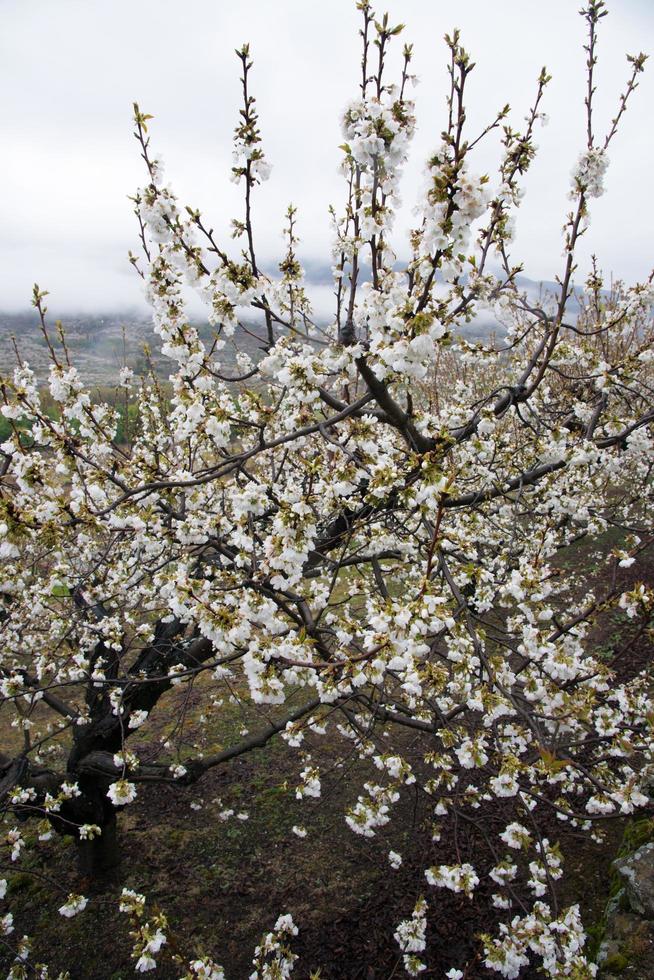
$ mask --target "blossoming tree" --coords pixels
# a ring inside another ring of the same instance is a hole
[[[426,915],[443,887],[471,896],[483,877],[495,883],[494,906],[506,916],[498,934],[482,936],[477,966],[453,962],[448,978],[477,977],[481,969],[516,978],[533,956],[550,976],[592,977],[578,906],[559,908],[555,891],[564,869],[550,818],[598,838],[606,819],[649,804],[642,782],[651,758],[653,707],[644,669],[597,656],[594,626],[602,612],[618,606],[645,631],[654,607],[654,594],[646,582],[624,592],[615,573],[651,545],[653,377],[652,282],[607,290],[595,265],[582,293],[575,292],[576,247],[587,231],[591,201],[602,193],[609,149],[646,58],[638,54],[608,133],[597,135],[593,113],[597,26],[605,13],[603,0],[590,0],[582,12],[588,30],[585,146],[573,173],[557,292],[539,302],[519,288],[510,240],[549,76],[542,70],[524,125],[514,130],[506,105],[481,133],[466,132],[466,83],[473,66],[456,32],[447,38],[450,84],[442,140],[427,162],[408,261],[399,261],[392,247],[393,218],[414,124],[410,46],[404,46],[397,82],[388,81],[389,49],[402,28],[376,19],[367,0],[362,0],[361,90],[342,115],[345,207],[332,210],[335,315],[328,328],[315,325],[298,258],[295,209],[287,210],[286,249],[276,276],[264,273],[256,257],[252,207],[258,184],[269,176],[250,87],[250,49],[240,49],[243,97],[231,175],[244,188],[244,215],[233,224],[237,248],[217,240],[199,210],[181,207],[149,145],[148,116],[135,106],[135,132],[148,176],[134,198],[143,254],[129,257],[145,284],[163,354],[171,360],[170,389],[124,370],[119,383],[138,404],[139,424],[129,443],[116,441],[117,411],[92,400],[64,346],[51,338],[44,293],[35,287],[34,302],[51,355],[48,389],[59,411],[46,413],[36,377],[23,361],[2,382],[2,412],[13,430],[0,449],[0,674],[3,712],[13,712],[22,744],[2,761],[5,865],[20,864],[25,849],[24,820],[75,838],[83,874],[99,875],[120,857],[116,817],[148,783],[186,784],[279,736],[300,756],[297,797],[321,795],[321,773],[301,745],[308,730],[359,756],[371,772],[344,821],[354,833],[373,838],[410,784],[429,802],[437,826],[453,818],[474,825],[494,859],[479,866],[472,852],[424,869],[423,896],[394,933],[408,975],[426,969]],[[218,752],[192,754],[166,739],[143,759],[132,743],[171,687],[194,684],[218,718],[225,690],[266,709],[266,724]],[[137,970],[153,969],[166,946],[166,919],[148,920],[144,895],[125,889],[120,908],[134,920]],[[283,915],[255,952],[254,977],[288,976],[293,966],[293,920]],[[504,327],[495,341],[470,343],[459,329],[490,306]],[[497,178],[474,172],[475,147],[492,132],[502,134]],[[184,308],[189,288],[203,300],[216,337],[205,345]],[[588,569],[569,572],[559,559],[582,537],[595,549]],[[198,958],[185,967],[187,977],[222,977],[218,963]],[[499,804],[509,816],[500,834],[485,829],[483,814]],[[27,975],[28,940],[16,941],[13,977]],[[82,912],[90,899],[73,893],[59,910],[66,917]],[[254,359],[237,346],[248,330],[262,353]],[[8,944],[16,934],[11,911],[0,922]]]

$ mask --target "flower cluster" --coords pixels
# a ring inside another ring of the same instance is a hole
[[[571,175],[572,188],[571,195],[583,194],[587,197],[597,198],[603,195],[604,191],[603,180],[609,165],[609,161],[605,149],[593,148],[580,155],[576,166]]]
[[[253,963],[255,969],[250,975],[250,980],[283,980],[290,976],[298,956],[292,952],[289,943],[292,938],[298,934],[298,930],[294,923],[291,915],[286,914],[278,917],[272,931],[265,935],[255,950],[255,957]]]
[[[426,965],[422,962],[416,954],[424,952],[426,945],[426,918],[427,904],[424,898],[419,898],[415,906],[410,919],[400,922],[395,932],[394,937],[402,950],[404,967],[409,976],[417,976],[426,969]]]

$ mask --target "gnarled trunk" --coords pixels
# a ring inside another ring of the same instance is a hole
[[[66,801],[61,808],[60,820],[56,815],[51,820],[54,828],[61,834],[69,835],[74,827],[79,872],[86,877],[95,878],[104,876],[118,865],[121,857],[118,839],[117,817],[115,808],[107,796],[108,779],[85,775],[77,779],[79,794]],[[78,828],[89,825],[100,828],[101,833],[88,838],[80,837]]]
[[[78,870],[83,877],[96,878],[104,877],[118,867],[121,855],[118,841],[116,813],[111,813],[108,820],[102,827],[102,833],[90,840],[76,839]]]

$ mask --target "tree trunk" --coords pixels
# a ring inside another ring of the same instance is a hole
[[[107,822],[102,826],[102,834],[90,840],[83,840],[77,839],[78,870],[82,876],[92,878],[97,878],[106,876],[117,867],[120,861],[120,851],[118,843],[116,814],[112,812]]]

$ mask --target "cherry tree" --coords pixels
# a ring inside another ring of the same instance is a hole
[[[483,837],[492,863],[459,849],[447,862],[423,868],[422,895],[394,932],[407,974],[417,976],[429,964],[426,919],[442,888],[472,896],[481,879],[491,879],[504,925],[479,941],[478,959],[451,965],[448,978],[474,977],[485,970],[515,978],[533,960],[550,976],[594,977],[578,905],[560,907],[555,894],[565,868],[551,818],[600,840],[607,820],[650,805],[644,787],[652,752],[653,706],[645,666],[598,656],[596,623],[605,611],[619,607],[645,632],[654,610],[654,592],[644,581],[625,591],[617,574],[652,543],[653,282],[605,287],[597,262],[580,284],[575,254],[604,181],[610,148],[646,58],[629,56],[630,74],[607,133],[598,134],[593,113],[598,25],[606,12],[603,0],[590,0],[582,12],[587,31],[586,133],[572,175],[557,289],[539,299],[521,288],[511,240],[550,75],[542,69],[525,121],[516,128],[505,105],[480,133],[466,126],[466,85],[474,67],[457,31],[446,37],[450,80],[442,138],[427,163],[408,249],[392,237],[401,179],[415,125],[410,44],[393,60],[402,26],[376,19],[368,0],[361,0],[361,86],[342,114],[345,206],[332,208],[334,315],[328,327],[315,323],[300,261],[297,211],[289,206],[279,273],[264,272],[257,258],[253,209],[258,185],[270,176],[252,91],[249,46],[239,49],[243,97],[234,143],[232,177],[244,190],[244,209],[228,242],[219,241],[200,210],[180,205],[150,144],[149,115],[134,105],[135,136],[146,168],[145,185],[133,196],[142,250],[129,258],[144,283],[162,353],[171,362],[169,384],[123,369],[119,385],[139,410],[130,441],[117,441],[118,410],[94,400],[47,316],[46,293],[35,286],[33,301],[51,357],[47,386],[58,412],[47,412],[37,376],[23,360],[1,381],[2,409],[12,433],[0,447],[0,684],[2,713],[12,712],[21,747],[2,759],[3,867],[19,866],[26,849],[25,821],[74,838],[83,875],[101,875],[120,860],[119,815],[148,784],[186,785],[277,738],[298,758],[297,798],[320,796],[322,772],[303,744],[309,730],[346,757],[357,753],[369,774],[344,820],[351,832],[371,839],[391,820],[408,786],[427,801],[438,829],[454,818]],[[166,691],[193,684],[217,723],[228,693],[261,708],[261,727],[217,752],[193,752],[168,735],[142,758],[132,738],[157,715]],[[153,970],[167,949],[165,916],[148,916],[146,895],[124,889],[120,909],[132,919],[137,971]],[[292,940],[301,924],[282,914],[254,952],[254,977],[287,977],[295,962]],[[0,926],[16,957],[11,977],[27,976],[29,947],[8,910]],[[497,175],[477,173],[474,150],[492,134],[501,136]],[[467,341],[464,327],[485,310],[497,317],[498,335],[486,341]],[[204,343],[186,309],[191,291],[204,302],[214,339]],[[184,976],[220,978],[223,969],[209,958],[189,960]],[[560,562],[584,538],[593,556],[582,569]],[[92,898],[71,893],[59,910],[64,917],[82,913]],[[509,815],[500,834],[487,830],[483,815],[499,805]]]

